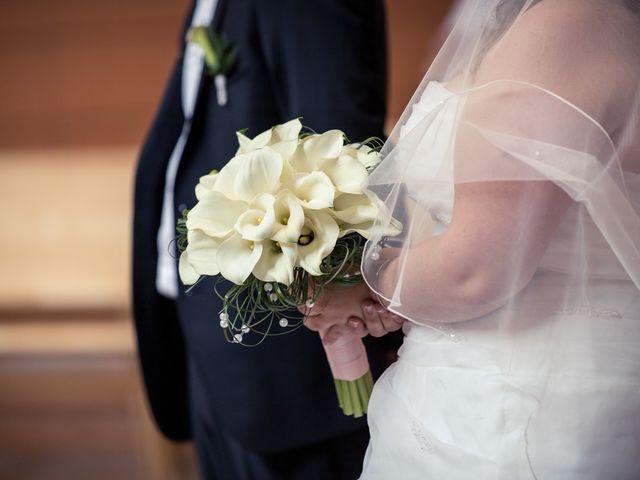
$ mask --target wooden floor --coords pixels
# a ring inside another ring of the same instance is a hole
[[[125,346],[132,344],[130,326],[128,320],[58,321],[47,329],[52,337],[64,338],[76,326],[81,333],[74,341],[92,336],[91,349],[75,348],[69,342],[53,341],[50,347],[42,349],[29,338],[35,329],[42,331],[42,323],[22,319],[18,322],[0,321],[0,335],[5,341],[0,347],[0,480],[61,480],[80,479],[103,480],[188,480],[197,478],[192,450],[189,444],[178,446],[163,440],[150,422],[141,391],[136,364],[132,351]]]

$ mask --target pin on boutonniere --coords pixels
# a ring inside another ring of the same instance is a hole
[[[236,57],[236,48],[230,42],[214,31],[211,26],[193,26],[187,32],[186,37],[186,41],[198,45],[203,49],[205,62],[208,74],[213,76],[216,88],[217,96],[217,101],[220,106],[226,105],[227,101],[226,77],[231,71],[235,63]]]

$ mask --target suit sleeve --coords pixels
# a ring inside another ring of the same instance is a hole
[[[155,119],[141,151],[136,173],[133,236],[133,290],[132,294],[134,323],[141,370],[150,408],[156,423],[162,433],[171,440],[184,440],[190,437],[189,405],[187,383],[187,361],[185,345],[174,301],[165,298],[158,294],[155,287],[157,256],[156,236],[159,227],[165,177],[166,165],[182,128],[183,119],[181,96],[182,54],[177,59]],[[193,9],[191,9],[181,33],[180,43],[183,44],[184,33],[190,22]]]
[[[303,117],[302,123],[318,131],[336,128],[344,130],[351,140],[357,141],[372,135],[382,136],[386,109],[386,43],[383,0],[256,0],[260,42],[280,114],[283,121],[296,117]]]

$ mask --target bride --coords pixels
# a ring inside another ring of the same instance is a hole
[[[397,327],[403,317],[405,338],[398,360],[376,383],[369,408],[370,442],[360,479],[640,479],[640,168],[640,0],[479,0],[470,2],[383,149],[384,161],[372,174],[369,188],[385,202],[392,215],[377,219],[382,233],[394,217],[403,224],[400,236],[373,238],[366,246],[361,270],[371,291],[394,314],[361,309],[355,295],[331,290],[307,320],[309,328],[327,330],[327,341],[340,335],[369,332],[377,335]]]

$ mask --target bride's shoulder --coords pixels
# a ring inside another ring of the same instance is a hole
[[[628,106],[629,96],[635,94],[640,81],[640,56],[637,46],[640,42],[640,16],[628,9],[623,0],[556,0],[552,2],[539,2],[519,17],[487,52],[476,73],[476,84],[508,79],[526,82],[551,91],[589,113],[601,123],[615,129],[615,120],[621,109]]]

